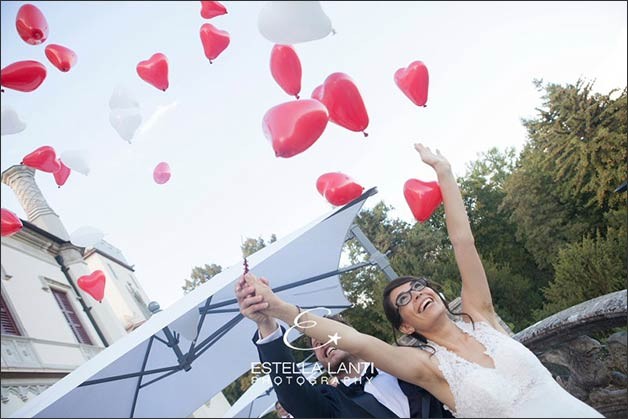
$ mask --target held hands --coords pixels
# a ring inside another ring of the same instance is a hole
[[[258,324],[268,323],[274,320],[263,311],[269,304],[263,301],[263,295],[255,295],[255,288],[247,284],[243,276],[241,279],[236,284],[235,292],[238,303],[240,307],[240,313]],[[268,280],[264,278],[260,278],[257,280],[268,286]]]
[[[417,151],[418,151],[423,162],[429,165],[437,171],[444,170],[450,170],[451,168],[450,164],[445,157],[441,154],[438,148],[434,154],[429,148],[420,143],[416,143],[414,146]]]
[[[243,315],[257,322],[264,322],[276,316],[275,311],[283,301],[275,295],[269,285],[268,281],[264,278],[258,278],[249,272],[240,280],[236,286],[236,295]]]

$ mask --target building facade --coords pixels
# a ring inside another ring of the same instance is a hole
[[[135,275],[133,266],[128,263],[120,250],[103,240],[88,248],[79,247],[70,242],[70,237],[59,217],[48,205],[35,181],[35,169],[17,164],[2,173],[2,182],[11,187],[27,215],[19,232],[1,239],[1,398],[2,417],[6,417],[111,344],[134,330],[151,316],[148,308],[149,299]],[[77,286],[78,277],[90,274],[99,269],[105,274],[105,295],[101,303]],[[220,392],[191,416],[196,417],[219,417],[230,407],[227,401]]]

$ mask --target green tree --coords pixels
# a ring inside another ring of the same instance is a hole
[[[521,154],[515,169],[505,182],[506,195],[502,207],[510,212],[512,221],[517,227],[517,239],[523,242],[541,269],[551,270],[560,248],[598,230],[605,236],[607,228],[605,213],[619,209],[623,204],[621,198],[611,192],[627,178],[626,162],[628,155],[627,126],[627,102],[625,89],[616,97],[617,90],[605,95],[592,93],[592,83],[585,83],[579,80],[575,85],[564,86],[549,84],[543,87],[541,81],[535,82],[539,90],[545,90],[544,107],[538,110],[537,117],[522,121],[528,132],[528,140]]]
[[[222,272],[222,266],[211,263],[210,265],[206,264],[201,267],[197,266],[192,269],[192,273],[190,275],[190,280],[185,280],[184,286],[182,288],[185,294],[190,292],[202,284],[210,280],[214,276],[221,272]]]
[[[537,318],[542,318],[579,303],[595,297],[626,288],[626,274],[628,267],[626,252],[628,246],[627,231],[624,225],[624,228],[610,228],[604,237],[598,232],[595,237],[588,236],[577,242],[566,246],[559,251],[559,255],[554,267],[556,274],[554,280],[543,290],[546,301],[542,309],[537,314]]]
[[[424,276],[443,285],[446,293],[460,291],[452,286],[455,276],[451,275],[452,269],[447,268],[451,262],[451,247],[443,231],[436,230],[429,222],[424,224],[416,223],[412,225],[402,220],[391,217],[390,212],[393,208],[380,201],[371,209],[363,209],[356,219],[356,223],[378,250],[387,255],[393,268],[398,275],[407,275]],[[356,329],[390,342],[394,341],[392,329],[383,312],[382,292],[389,280],[378,267],[373,266],[344,274],[340,279],[347,297],[353,306],[342,314]],[[367,260],[368,254],[357,241],[352,240],[347,243],[348,257],[352,264]]]
[[[489,282],[496,311],[513,330],[518,330],[528,325],[533,319],[533,311],[540,308],[543,300],[541,289],[546,286],[551,277],[551,271],[538,268],[533,256],[527,250],[523,242],[516,239],[516,226],[511,219],[512,211],[502,206],[506,193],[504,186],[516,166],[516,154],[512,147],[501,152],[496,148],[492,148],[485,153],[481,153],[476,160],[469,163],[464,177],[458,179],[474,236],[477,249],[483,261]]]

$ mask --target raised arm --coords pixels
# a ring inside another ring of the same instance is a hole
[[[445,211],[445,218],[448,235],[453,247],[456,261],[459,269],[462,281],[462,310],[478,320],[485,320],[499,330],[503,331],[495,316],[490,290],[484,268],[476,248],[468,217],[459,188],[448,161],[442,156],[438,150],[434,153],[427,147],[419,143],[415,144],[415,148],[419,153],[423,162],[431,166],[436,172],[443,199]]]
[[[282,320],[288,324],[294,324],[295,318],[299,315],[299,330],[311,337],[321,342],[327,342],[332,338],[334,346],[348,352],[365,361],[373,362],[375,366],[401,379],[421,386],[431,391],[436,381],[434,375],[434,366],[429,360],[429,355],[423,351],[413,348],[392,346],[372,336],[361,333],[354,329],[339,322],[316,315],[310,312],[301,312],[297,306],[285,302],[273,293],[271,289],[252,274],[248,273],[245,277],[247,284],[254,287],[256,296],[263,296],[263,300],[267,305],[264,312],[270,316]]]

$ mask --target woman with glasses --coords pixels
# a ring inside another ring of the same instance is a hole
[[[564,390],[531,351],[508,335],[497,321],[485,272],[474,244],[474,240],[461,195],[449,163],[438,151],[434,152],[421,144],[415,144],[423,162],[435,169],[443,198],[447,229],[462,280],[462,315],[449,318],[447,305],[443,297],[427,279],[407,276],[398,278],[390,282],[384,291],[384,310],[394,329],[419,340],[419,347],[394,346],[342,324],[313,314],[283,301],[266,285],[250,273],[245,276],[247,283],[255,288],[260,308],[267,314],[299,327],[305,334],[322,342],[332,339],[338,347],[374,364],[377,368],[424,388],[434,395],[457,417],[603,417],[600,413]]]

